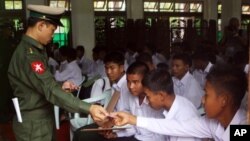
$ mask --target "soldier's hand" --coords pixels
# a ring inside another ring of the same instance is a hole
[[[62,86],[62,89],[67,92],[72,92],[79,89],[79,87],[72,82],[70,81],[65,81]]]
[[[136,116],[133,115],[129,113],[123,112],[113,112],[115,113],[111,113],[112,117],[114,118],[113,121],[114,119],[114,124],[117,126],[123,126],[127,124],[136,125],[137,120]]]
[[[92,117],[95,122],[99,122],[100,123],[105,121],[106,119],[107,121],[107,116],[109,115],[107,111],[101,106],[97,105],[91,105],[90,109],[90,113]]]

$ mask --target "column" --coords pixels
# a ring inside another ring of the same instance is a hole
[[[204,8],[203,6],[204,12],[204,19],[208,21],[211,20],[216,20],[217,22],[218,11],[217,6],[218,8],[217,4],[218,6],[218,0],[204,0]]]
[[[243,0],[221,0],[222,4],[222,11],[221,15],[222,23],[222,29],[224,29],[224,27],[228,24],[229,20],[231,17],[235,17],[239,19],[240,22],[241,20],[241,1]]]
[[[130,19],[135,19],[133,20],[138,19],[142,19],[144,18],[144,14],[142,13],[144,13],[143,0],[127,0],[127,18]]]
[[[71,15],[72,25],[72,37],[73,47],[75,47],[78,45],[84,45],[85,49],[85,54],[88,58],[92,58],[92,48],[94,48],[95,44],[95,32],[94,15],[94,11],[93,0],[73,0],[71,1],[72,7]]]

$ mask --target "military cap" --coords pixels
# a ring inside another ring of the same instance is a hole
[[[43,5],[35,5],[29,4],[27,7],[28,10],[30,10],[30,17],[38,18],[40,19],[49,21],[57,25],[62,26],[64,25],[60,22],[61,17],[65,11],[65,9],[63,8],[56,8]]]

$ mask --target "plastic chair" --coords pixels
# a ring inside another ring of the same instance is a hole
[[[88,125],[94,122],[93,121],[93,120],[90,114],[86,117],[80,117],[80,114],[78,113],[74,113],[74,115],[72,119],[70,121],[70,138],[72,141],[73,137],[73,132],[77,129],[83,126]],[[91,104],[97,103],[101,101],[104,101],[104,108],[106,108],[111,98],[112,90],[110,89],[105,91],[104,90],[103,94],[100,95],[95,97],[89,98],[82,100],[83,101],[89,103],[93,103]]]

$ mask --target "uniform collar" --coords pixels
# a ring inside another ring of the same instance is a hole
[[[31,44],[35,47],[41,50],[45,50],[44,49],[43,45],[38,42],[38,41],[34,39],[29,36],[25,35],[23,35],[22,39],[27,42]]]

